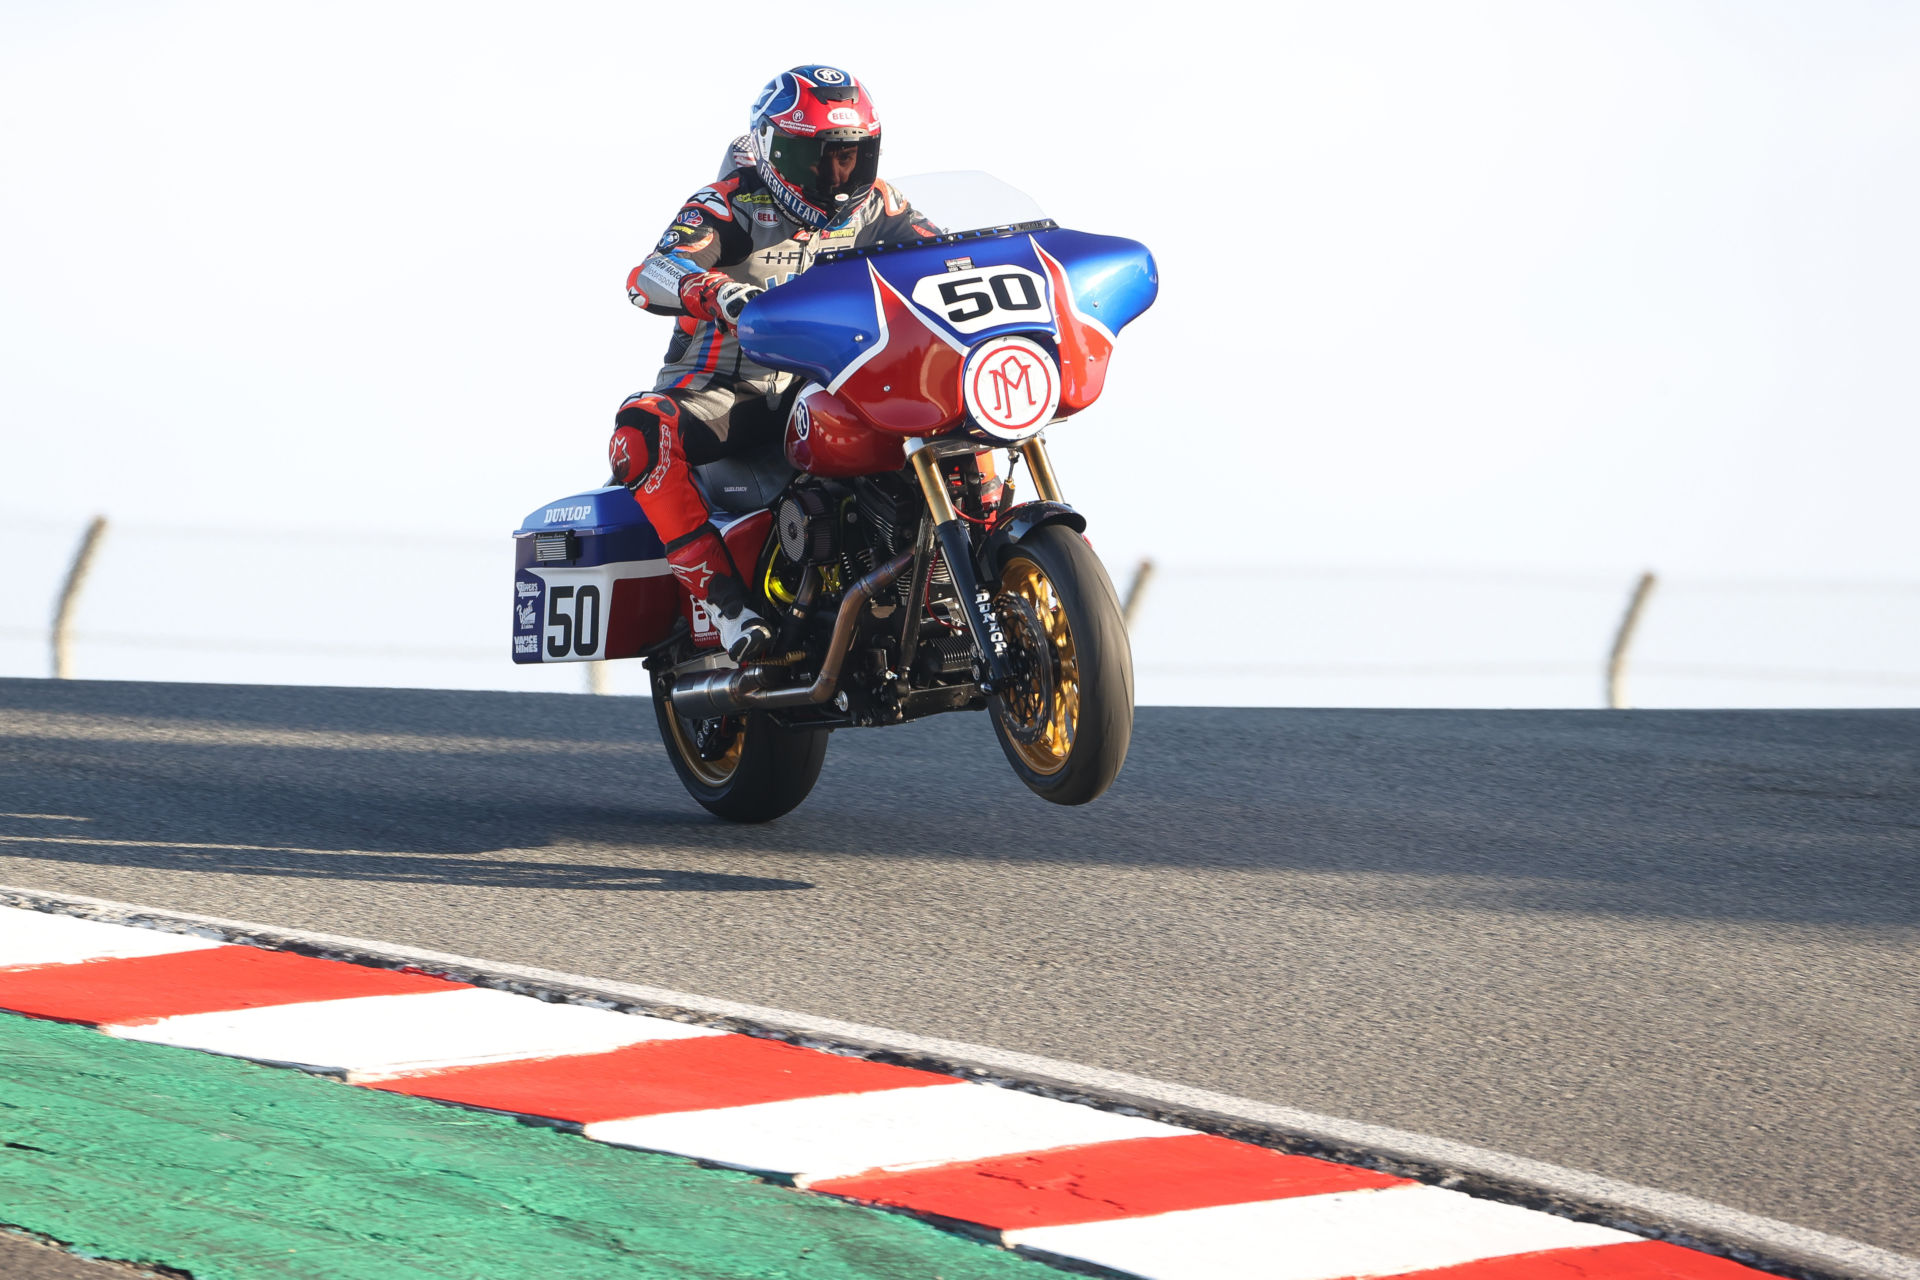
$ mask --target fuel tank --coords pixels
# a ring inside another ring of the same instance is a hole
[[[873,428],[844,401],[817,385],[802,393],[794,403],[786,425],[785,444],[787,459],[796,467],[811,474],[828,477],[849,477],[895,471],[905,465],[904,436]]]

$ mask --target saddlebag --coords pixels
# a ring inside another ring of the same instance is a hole
[[[668,635],[675,619],[678,595],[661,542],[631,494],[622,487],[607,487],[564,498],[530,513],[515,534],[515,586],[512,655],[516,664],[634,657]]]

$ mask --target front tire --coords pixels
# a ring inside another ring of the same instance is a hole
[[[652,700],[660,733],[673,767],[689,794],[708,811],[725,820],[746,823],[764,823],[789,813],[807,797],[821,772],[830,731],[823,729],[802,730],[779,727],[763,711],[697,721],[676,714],[671,703],[671,677],[663,670],[653,675]]]
[[[1064,525],[1045,525],[1001,552],[996,605],[1017,679],[989,703],[995,731],[1007,759],[1025,786],[1044,799],[1062,805],[1086,804],[1103,793],[1122,769],[1130,741],[1134,707],[1131,648],[1116,591],[1097,556],[1078,533]]]

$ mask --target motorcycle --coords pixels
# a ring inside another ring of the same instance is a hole
[[[1133,719],[1133,670],[1118,596],[1051,467],[1044,435],[1100,397],[1117,333],[1154,302],[1158,268],[1139,242],[1070,230],[1045,217],[1025,217],[909,243],[821,251],[810,269],[752,300],[737,324],[742,350],[764,366],[793,374],[783,438],[765,451],[696,469],[717,526],[776,642],[742,666],[727,657],[703,605],[670,574],[661,542],[626,489],[606,486],[537,508],[516,532],[514,660],[521,663],[640,658],[648,670],[659,731],[680,781],[698,803],[722,819],[760,823],[792,811],[815,786],[832,730],[894,725],[945,712],[987,710],[1012,771],[1039,797],[1058,804],[1087,804],[1111,786],[1126,757]],[[1023,463],[1034,497],[1017,502],[1012,469]]]

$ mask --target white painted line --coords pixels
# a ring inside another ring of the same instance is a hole
[[[102,1028],[120,1038],[179,1046],[258,1061],[347,1074],[350,1080],[381,1079],[462,1065],[605,1052],[635,1043],[721,1034],[712,1029],[476,988],[439,992],[349,998],[171,1017],[150,1023]]]
[[[79,963],[94,960],[144,957],[209,949],[228,945],[218,940],[166,933],[17,908],[0,908],[0,969]]]
[[[880,1168],[940,1164],[1008,1154],[1132,1138],[1184,1134],[1192,1131],[997,1087],[960,1083],[810,1098],[600,1122],[585,1126],[587,1136],[614,1144],[679,1154],[757,1172],[793,1175],[799,1185]]]
[[[1632,1242],[1640,1237],[1430,1186],[1418,1185],[1221,1206],[1120,1220],[1007,1232],[1006,1242],[1159,1280],[1341,1280],[1346,1277],[1394,1275],[1521,1253]]]

